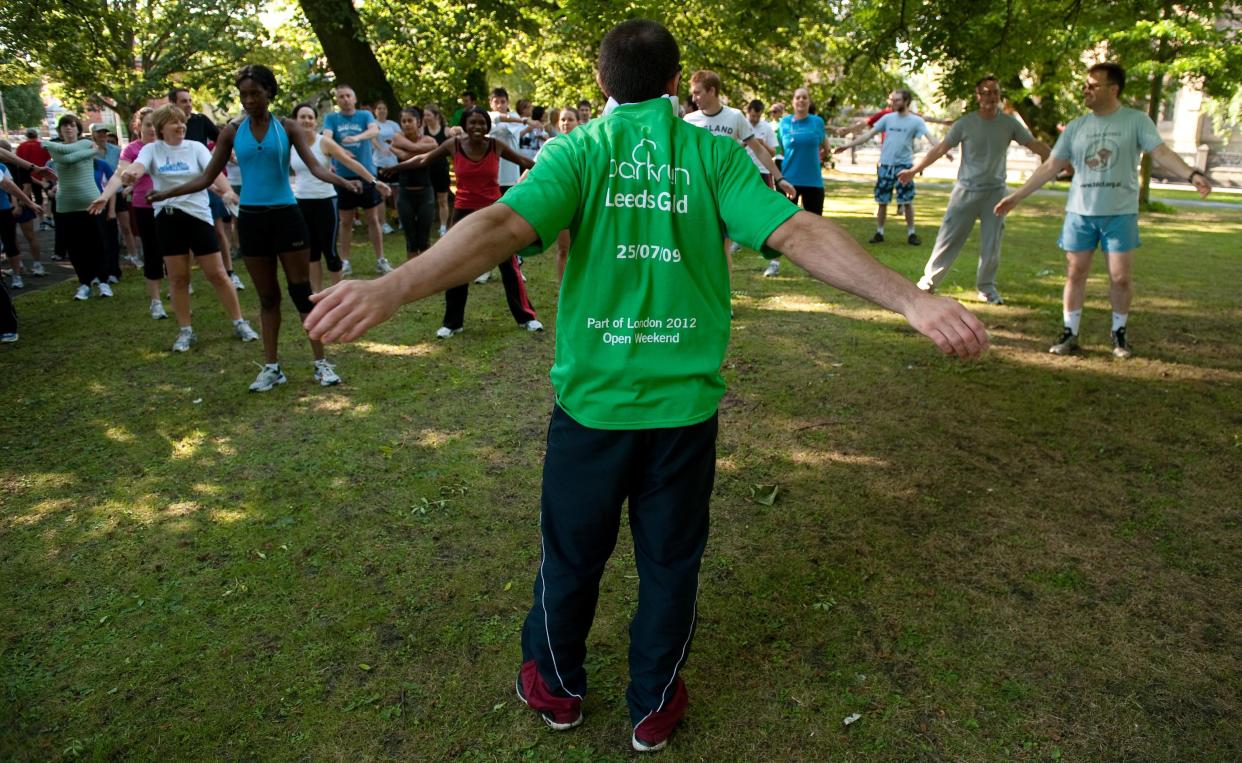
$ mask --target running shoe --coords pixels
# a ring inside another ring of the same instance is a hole
[[[435,335],[439,339],[446,339],[457,333],[460,333],[463,329],[461,328],[453,329],[443,326],[437,330]]]
[[[334,366],[326,359],[314,360],[314,378],[323,386],[333,386],[341,383],[341,379],[334,369]]]
[[[490,270],[473,279],[475,284],[486,284],[490,280],[491,276],[491,272]]]
[[[554,695],[539,674],[534,660],[529,660],[521,667],[515,683],[515,688],[518,698],[531,709],[539,713],[544,722],[554,731],[565,731],[581,725],[584,719],[581,709],[581,699],[574,697],[561,697]]]
[[[909,233],[907,240],[908,244],[915,246],[921,245],[921,238],[915,233]]]
[[[443,237],[446,233],[447,229],[445,225],[440,225],[438,231],[439,237]]]
[[[119,283],[119,278],[114,275],[109,275],[106,280],[106,284],[113,285]]]
[[[544,330],[544,326],[539,320],[531,320],[522,325],[527,331],[532,333],[537,332],[541,332]]]
[[[1063,332],[1058,341],[1049,348],[1050,354],[1063,355],[1069,355],[1077,352],[1079,348],[1078,337],[1070,328],[1066,327]]]
[[[770,261],[763,273],[763,277],[771,277],[779,275],[780,269],[780,261],[775,259]]]
[[[877,231],[873,235],[869,240],[868,243],[884,243],[884,234]]]
[[[342,261],[342,268],[340,272],[342,277],[347,277],[352,276],[352,268],[350,260],[347,259]]]
[[[78,285],[78,287],[74,295],[73,300],[84,301],[89,299],[91,295],[91,290],[89,285],[85,284]]]
[[[392,226],[386,222],[382,224],[382,232],[386,235],[391,234],[395,231]]]
[[[150,314],[153,319],[158,320],[167,319],[168,315],[161,301],[157,299],[150,302]]]
[[[1112,352],[1115,357],[1121,359],[1131,358],[1132,352],[1126,338],[1126,327],[1122,326],[1115,331],[1111,332],[1113,343],[1113,348]]]
[[[287,379],[283,372],[278,364],[263,365],[254,382],[249,387],[249,391],[260,392],[270,391],[275,386],[286,383]]]
[[[46,272],[42,262],[38,261],[31,263],[30,270],[31,275],[39,277],[46,276]]]
[[[735,241],[730,243],[730,254],[736,254],[740,252],[742,248],[740,244]]]
[[[6,333],[0,334],[0,343],[14,343],[18,341],[19,337],[18,333],[12,332],[14,333]]]
[[[1003,297],[996,291],[984,292],[986,291],[978,291],[976,296],[979,301],[992,305],[1004,305],[1005,303]]]
[[[179,332],[177,337],[172,346],[172,352],[187,352],[196,339],[196,335],[191,327],[182,327]]]
[[[376,260],[376,272],[381,275],[383,275],[393,271],[394,269],[387,259],[388,258],[381,257]]]
[[[246,288],[244,284],[241,280],[239,276],[234,272],[229,274],[230,280],[232,284],[236,290],[243,290]]]
[[[125,260],[133,267],[136,269],[140,269],[144,267],[144,264],[141,258],[134,254],[125,255]]]
[[[670,698],[662,704],[660,708],[651,712],[634,727],[631,741],[633,749],[638,752],[654,752],[664,749],[675,727],[684,715],[688,705],[688,697],[683,680],[678,676]]]
[[[105,282],[95,284],[100,296],[112,298],[114,294],[109,283]]]
[[[259,336],[245,319],[239,319],[233,323],[235,335],[243,342],[250,342],[259,338]]]
[[[24,281],[20,275],[14,274],[11,279],[10,287],[14,289],[20,289],[24,288]]]

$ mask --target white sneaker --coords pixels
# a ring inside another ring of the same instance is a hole
[[[542,332],[544,328],[543,324],[537,320],[531,320],[522,325],[529,332]]]
[[[157,299],[150,302],[150,314],[153,319],[158,320],[167,319],[168,315],[161,301]]]
[[[196,340],[196,335],[190,327],[183,327],[180,330],[176,339],[173,344],[172,349],[173,352],[187,352],[190,348],[191,344]]]
[[[264,365],[254,381],[249,387],[249,391],[262,392],[271,390],[274,386],[286,383],[287,379],[280,367],[278,363],[274,365]]]
[[[89,299],[91,295],[91,290],[89,285],[81,284],[77,289],[74,295],[73,299],[81,301],[84,301]]]
[[[24,281],[20,275],[14,274],[11,279],[11,288],[16,289],[20,289],[24,288]]]
[[[100,296],[105,297],[113,297],[114,294],[108,282],[101,282],[96,285]]]
[[[141,269],[145,266],[143,262],[136,254],[126,255],[125,259],[130,265],[136,269]]]
[[[740,244],[735,241],[730,243],[730,254],[736,254],[740,252],[742,248]]]
[[[113,285],[119,283],[119,279],[114,275],[110,275],[106,280],[106,284]]]
[[[1003,297],[996,291],[984,292],[986,291],[978,290],[976,296],[977,300],[992,305],[1004,305],[1005,303]]]
[[[230,280],[232,284],[236,290],[243,290],[246,288],[240,278],[235,272],[230,275]]]
[[[763,277],[772,277],[778,275],[780,271],[780,261],[775,259],[770,261],[763,273]]]
[[[326,358],[314,361],[314,378],[323,386],[333,386],[341,383],[341,379],[334,369],[334,367]]]
[[[341,273],[342,277],[347,277],[352,276],[352,268],[350,260],[347,259],[342,261],[342,266]]]
[[[35,262],[31,263],[30,270],[31,275],[39,277],[45,276],[46,272],[42,262]]]
[[[15,332],[10,333],[6,333],[0,334],[0,343],[16,343],[19,339],[19,335]]]
[[[389,223],[386,222],[382,224],[382,232],[386,235],[391,234],[395,231]]]
[[[443,237],[446,233],[447,227],[443,224],[439,226],[438,233],[439,237]]]
[[[382,275],[393,271],[393,267],[386,258],[382,257],[377,259],[376,264],[376,270],[378,274]]]
[[[491,272],[490,270],[475,278],[474,281],[475,284],[486,284],[490,280],[491,276]]]
[[[443,326],[437,330],[435,335],[439,339],[446,339],[450,337],[454,334],[459,333],[464,329],[461,328],[453,329]]]
[[[233,323],[235,335],[243,342],[250,342],[259,338],[259,336],[245,319],[239,319]]]

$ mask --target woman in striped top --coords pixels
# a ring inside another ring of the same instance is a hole
[[[82,136],[83,130],[81,120],[74,114],[65,114],[58,119],[57,130],[62,142],[41,141],[44,148],[52,155],[59,179],[55,203],[57,228],[64,241],[79,283],[74,300],[88,300],[91,294],[90,286],[94,284],[100,296],[112,297],[113,293],[107,281],[104,262],[104,244],[100,222],[87,211],[100,192],[95,180],[94,169],[96,146],[91,140]]]

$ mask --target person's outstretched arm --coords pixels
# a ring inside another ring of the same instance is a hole
[[[498,203],[474,213],[457,223],[425,253],[408,261],[393,271],[377,279],[366,281],[343,281],[311,297],[316,305],[303,324],[312,339],[329,343],[354,341],[375,326],[387,320],[403,305],[438,293],[454,286],[471,281],[534,241],[537,235],[533,227],[523,218],[506,205]]]
[[[903,184],[908,184],[920,173],[946,154],[951,148],[947,140],[943,140],[935,146],[929,151],[910,168],[902,171],[898,173],[898,181]]]
[[[832,221],[800,210],[776,229],[767,240],[767,245],[781,252],[818,280],[903,315],[912,327],[931,339],[943,353],[965,358],[976,358],[989,347],[987,330],[975,316],[954,300],[925,293],[903,276],[883,265],[868,254],[849,233]]]
[[[1063,170],[1071,165],[1070,161],[1055,157],[1051,157],[1040,165],[1024,185],[1000,201],[994,209],[995,215],[1002,216],[1011,211],[1025,198],[1048,182],[1052,180]]]
[[[230,123],[221,131],[206,168],[196,177],[168,190],[148,192],[147,198],[151,203],[204,190],[211,187],[224,170],[233,149],[236,126]]]
[[[1212,186],[1207,174],[1200,170],[1191,167],[1177,154],[1165,144],[1161,143],[1151,153],[1154,160],[1163,167],[1184,178],[1195,187],[1202,198],[1206,198],[1212,190]]]

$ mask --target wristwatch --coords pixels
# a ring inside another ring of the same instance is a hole
[[[1189,174],[1186,181],[1193,184],[1193,180],[1196,175],[1202,176],[1206,182],[1208,179],[1207,174],[1202,171],[1196,168]]]

